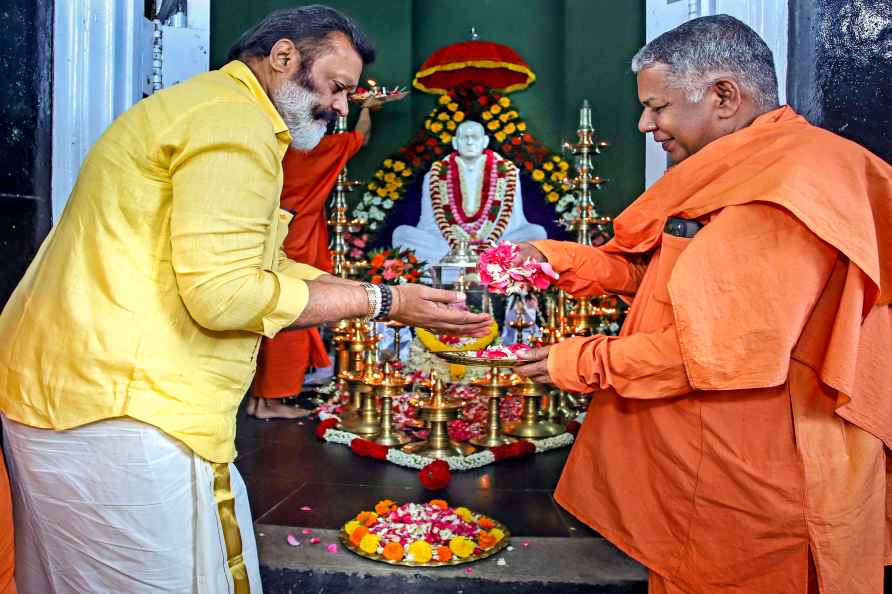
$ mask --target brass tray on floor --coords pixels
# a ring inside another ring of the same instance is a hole
[[[339,532],[339,538],[344,548],[364,558],[375,561],[392,565],[412,567],[440,567],[453,566],[476,562],[493,556],[507,547],[511,536],[509,531],[505,525],[497,521],[493,520],[495,527],[504,532],[504,536],[496,545],[489,549],[483,550],[480,554],[462,558],[454,557],[447,562],[433,561],[425,563],[419,563],[403,559],[396,561],[387,559],[379,555],[366,553],[351,543],[349,536],[343,528]]]
[[[482,367],[492,367],[509,368],[518,366],[527,362],[518,359],[500,358],[492,358],[478,357],[468,352],[456,351],[443,351],[433,353],[437,356],[452,364]]]

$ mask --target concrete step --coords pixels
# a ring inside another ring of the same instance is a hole
[[[311,545],[301,528],[257,524],[256,529],[265,594],[348,594],[352,593],[399,594],[419,593],[428,594],[502,593],[509,594],[589,594],[647,594],[647,571],[602,538],[564,537],[556,538],[534,537],[512,537],[511,548],[489,559],[462,566],[424,569],[391,566],[362,558],[341,547],[335,530],[313,529],[313,535],[322,539],[319,544]],[[295,547],[286,543],[289,531],[302,543]],[[327,552],[326,544],[338,544],[338,553]],[[506,564],[499,565],[499,558]]]

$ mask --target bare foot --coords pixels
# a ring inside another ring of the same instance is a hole
[[[259,399],[254,397],[249,397],[248,403],[246,407],[246,414],[250,416],[254,416],[256,412]]]
[[[294,419],[303,418],[309,416],[312,412],[302,408],[290,406],[283,403],[277,399],[266,399],[262,398],[258,400],[254,416],[261,419]]]

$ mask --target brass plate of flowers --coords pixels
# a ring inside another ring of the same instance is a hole
[[[443,351],[434,353],[437,356],[452,364],[482,367],[492,367],[509,368],[518,366],[526,362],[515,358],[494,358],[478,357],[471,353],[458,351]]]

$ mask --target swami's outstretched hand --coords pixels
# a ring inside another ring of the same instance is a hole
[[[543,384],[550,384],[554,383],[548,372],[547,363],[548,355],[551,345],[534,348],[527,351],[519,351],[516,356],[520,360],[526,362],[514,368],[515,372],[524,377],[529,377],[532,381]]]
[[[464,294],[452,291],[431,288],[423,285],[414,284],[398,285],[393,288],[394,300],[389,318],[407,325],[416,326],[451,335],[481,337],[489,334],[492,317],[487,314],[474,314],[459,306],[464,304],[465,300]]]

